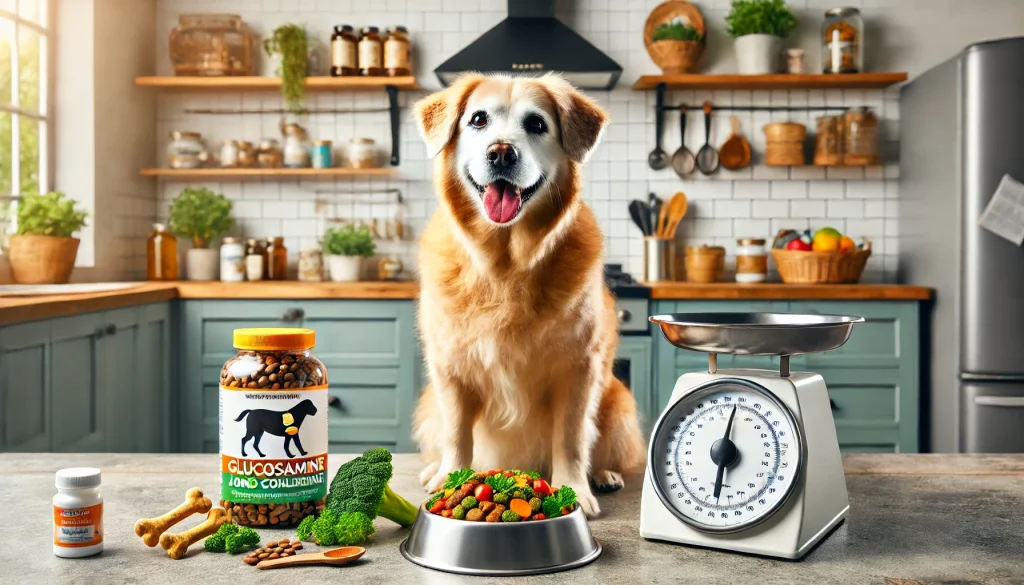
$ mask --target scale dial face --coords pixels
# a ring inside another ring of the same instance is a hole
[[[736,532],[752,526],[768,518],[785,504],[799,477],[803,452],[799,428],[789,409],[764,387],[743,379],[719,379],[698,387],[666,410],[655,426],[649,457],[649,474],[659,498],[679,519],[699,530],[710,532]]]

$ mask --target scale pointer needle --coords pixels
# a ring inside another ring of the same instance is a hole
[[[730,436],[737,408],[735,405],[732,410],[726,426],[723,438],[715,442],[711,448],[711,457],[713,462],[718,465],[713,495],[716,499],[716,505],[720,497],[724,476],[725,469],[734,462],[737,454],[735,444],[731,441]]]

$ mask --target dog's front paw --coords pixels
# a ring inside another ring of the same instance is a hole
[[[593,474],[591,481],[595,490],[599,493],[609,493],[617,491],[624,487],[624,481],[620,473],[608,470],[602,470]]]
[[[440,461],[433,461],[424,468],[419,475],[419,482],[425,487],[427,487],[429,483],[433,478],[437,471],[440,465]]]
[[[435,474],[426,481],[424,485],[429,492],[435,492],[441,489],[445,484],[450,472],[442,468],[437,470]]]

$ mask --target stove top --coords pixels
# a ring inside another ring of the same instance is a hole
[[[623,271],[621,264],[604,264],[604,276],[606,284],[617,298],[650,298],[650,288],[638,282],[629,274]]]

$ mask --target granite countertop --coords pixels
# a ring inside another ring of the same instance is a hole
[[[639,537],[640,476],[628,476],[625,490],[599,498],[604,514],[591,522],[593,534],[605,547],[602,556],[586,567],[563,573],[507,580],[449,575],[422,568],[405,561],[397,547],[408,531],[380,518],[364,559],[348,567],[304,567],[266,574],[244,564],[239,557],[203,552],[197,545],[184,560],[173,561],[160,549],[148,549],[132,532],[136,519],[161,515],[180,503],[187,488],[199,487],[216,500],[218,481],[217,455],[0,454],[1,502],[9,532],[6,546],[0,547],[0,583],[44,582],[49,583],[244,583],[248,582],[402,584],[561,583],[615,584],[654,583],[745,584],[813,584],[854,583],[860,585],[1007,584],[1024,582],[1024,455],[850,455],[844,459],[851,505],[847,520],[802,561],[783,561],[647,541]],[[88,559],[59,559],[51,553],[53,475],[58,468],[88,465],[102,468],[106,534],[104,553]],[[420,466],[416,455],[397,455],[394,489],[414,501],[424,495],[415,478]],[[295,535],[291,530],[261,530],[264,541]],[[331,455],[331,473],[350,456]],[[176,531],[199,523],[198,515],[180,524]]]
[[[329,282],[269,281],[236,283],[175,281],[171,282],[144,282],[133,288],[97,293],[33,296],[0,296],[0,324],[6,324],[51,318],[176,299],[341,299],[412,300],[419,296],[419,283],[407,281],[394,282],[368,281],[341,283]],[[777,283],[759,284],[670,282],[666,283],[649,283],[652,299],[661,300],[882,300],[925,301],[931,298],[932,290],[925,287],[902,285],[790,285]]]

